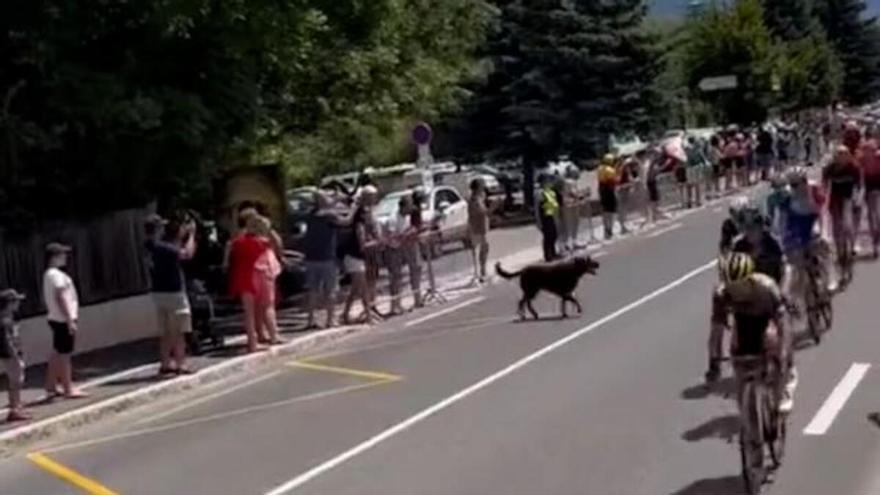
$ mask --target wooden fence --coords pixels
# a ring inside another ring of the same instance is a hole
[[[141,209],[117,211],[85,222],[47,224],[38,231],[25,236],[8,237],[0,230],[0,288],[14,288],[25,294],[27,298],[22,307],[21,316],[32,316],[45,311],[41,288],[42,273],[46,268],[44,246],[50,242],[60,242],[73,247],[68,270],[77,286],[82,304],[94,304],[117,298],[145,293],[149,286],[143,246],[143,220],[148,211]]]

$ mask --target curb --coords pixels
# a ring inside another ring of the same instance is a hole
[[[180,377],[158,383],[114,397],[15,429],[0,434],[0,458],[11,456],[14,452],[37,442],[49,439],[61,433],[66,433],[141,405],[223,380],[237,374],[259,370],[280,358],[302,353],[313,348],[335,342],[351,334],[361,332],[369,327],[362,325],[343,327],[316,332],[260,353],[237,357],[201,370],[193,375]]]

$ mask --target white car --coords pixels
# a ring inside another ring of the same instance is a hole
[[[468,219],[467,204],[463,197],[453,188],[448,186],[437,186],[426,193],[426,201],[423,205],[423,221],[427,224],[436,223],[439,229],[440,237],[440,245],[455,242],[462,242],[466,248],[469,244],[468,231]],[[374,209],[374,216],[376,220],[383,228],[395,218],[399,210],[399,203],[402,197],[413,194],[412,189],[390,193],[385,196]]]

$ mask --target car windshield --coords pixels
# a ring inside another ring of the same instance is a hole
[[[374,211],[377,217],[384,217],[393,216],[398,211],[400,199],[410,193],[394,193],[388,195],[377,204]]]

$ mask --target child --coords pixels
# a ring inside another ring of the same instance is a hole
[[[0,290],[0,361],[4,363],[8,383],[9,411],[7,418],[8,422],[28,420],[32,417],[24,408],[21,399],[21,389],[24,382],[24,372],[25,368],[21,346],[18,333],[18,326],[14,318],[24,297],[13,289]]]

